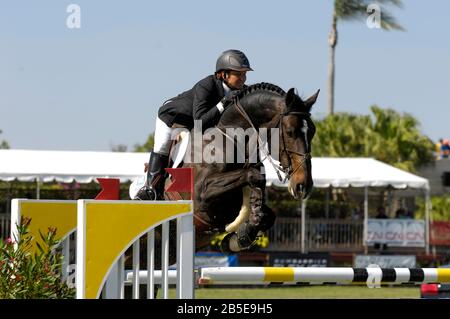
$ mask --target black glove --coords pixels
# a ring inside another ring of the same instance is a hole
[[[239,90],[233,90],[222,98],[221,102],[224,108],[228,106],[229,104],[233,103],[236,97],[240,92]]]

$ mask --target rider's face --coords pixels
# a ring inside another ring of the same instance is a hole
[[[245,83],[246,79],[246,71],[236,71],[232,70],[228,72],[227,83],[227,85],[232,89],[242,89]]]

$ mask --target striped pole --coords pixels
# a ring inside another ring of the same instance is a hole
[[[279,282],[286,283],[366,283],[372,282],[397,284],[410,283],[450,283],[450,268],[398,268],[384,269],[375,267],[371,268],[320,267],[216,267],[201,268],[201,275],[199,279],[199,284],[255,284]]]

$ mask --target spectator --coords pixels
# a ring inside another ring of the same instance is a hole
[[[410,210],[406,210],[405,208],[401,207],[395,212],[395,218],[402,219],[414,219],[414,213]]]
[[[414,219],[414,212],[412,210],[408,210],[406,214],[406,218],[410,219]]]
[[[398,209],[395,214],[396,214],[396,218],[399,219],[406,219],[411,218],[409,213],[407,212],[405,208],[402,207]]]
[[[385,210],[385,208],[381,206],[379,206],[377,210],[377,214],[375,218],[378,219],[386,219],[390,218],[386,215]]]
[[[442,157],[441,147],[443,143],[443,139],[441,137],[438,142],[435,145],[435,155],[437,160],[441,159]]]
[[[441,147],[441,158],[449,158],[450,154],[450,143],[448,139],[444,139],[442,142]]]
[[[354,207],[352,210],[352,214],[351,216],[352,220],[359,220],[363,219],[363,209],[361,209],[362,204],[360,207]]]

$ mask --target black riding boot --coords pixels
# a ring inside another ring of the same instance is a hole
[[[164,200],[164,192],[165,180],[167,175],[165,169],[167,167],[169,160],[169,156],[153,152],[151,152],[147,173],[147,177],[146,184],[138,192],[134,199],[137,200]]]

